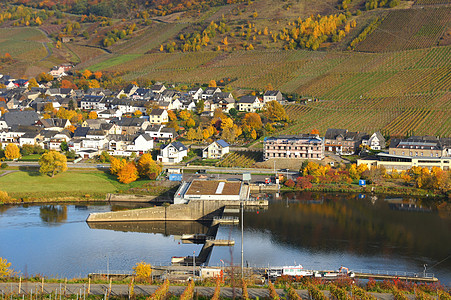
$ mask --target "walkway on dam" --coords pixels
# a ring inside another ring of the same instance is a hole
[[[83,296],[85,288],[87,290],[87,284],[66,284],[66,295],[79,295]],[[135,285],[134,289],[134,293],[138,295],[152,295],[159,286],[154,285]],[[111,296],[127,296],[129,292],[129,286],[124,284],[113,284],[111,287]],[[267,288],[248,288],[249,297],[254,299],[259,298],[269,298],[269,292]],[[226,298],[241,297],[241,288],[221,287],[221,296]],[[8,295],[12,291],[15,295],[18,291],[18,282],[13,283],[0,283],[0,294]],[[44,283],[44,293],[55,293],[57,290],[60,295],[60,288],[64,294],[65,283]],[[36,290],[41,291],[41,283],[37,283],[23,282],[21,288],[21,292],[29,295],[31,291],[35,294]],[[109,289],[109,284],[91,284],[90,290],[91,294],[100,295],[104,295]],[[195,289],[196,293],[209,297],[213,295],[215,287],[205,287],[197,286]],[[175,295],[181,295],[187,286],[173,286],[171,285],[168,292]],[[377,299],[386,300],[394,300],[393,294],[384,293],[372,293]],[[296,290],[302,299],[309,299],[307,290]],[[286,298],[285,292],[281,289],[276,289],[279,296]],[[330,294],[327,290],[322,292],[329,298]],[[414,295],[405,295],[410,299],[415,300]]]

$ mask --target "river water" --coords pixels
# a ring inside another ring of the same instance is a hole
[[[436,209],[430,201],[402,198],[366,197],[362,199],[358,195],[317,193],[287,193],[271,197],[268,209],[244,211],[244,264],[251,266],[278,266],[300,264],[309,269],[338,269],[341,265],[353,270],[374,270],[411,272],[422,274],[427,263],[426,272],[434,274],[443,284],[451,286],[451,215]],[[124,209],[124,206],[101,203],[89,205],[60,205],[0,206],[0,256],[10,261],[15,270],[27,275],[40,274],[56,277],[86,277],[89,272],[130,271],[137,262],[143,261],[156,265],[169,265],[173,256],[191,256],[199,253],[203,245],[183,244],[179,238],[182,233],[205,233],[208,228],[196,222],[182,223],[166,223],[162,222],[129,224],[109,224],[91,229],[85,221],[89,213]],[[214,247],[208,265],[240,263],[241,251],[241,227],[220,225],[216,239],[235,239],[235,247]]]

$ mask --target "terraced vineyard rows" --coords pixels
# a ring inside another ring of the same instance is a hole
[[[425,48],[435,46],[446,28],[450,25],[451,19],[451,7],[441,7],[439,8],[424,8],[404,10],[392,10],[389,14],[378,28],[362,42],[357,45],[356,50],[360,51],[369,52],[397,51],[401,50]]]
[[[232,152],[227,155],[224,159],[217,164],[218,166],[223,167],[236,167],[249,168],[253,166],[257,161],[261,161],[262,159],[262,152],[242,151],[238,151],[236,152]]]

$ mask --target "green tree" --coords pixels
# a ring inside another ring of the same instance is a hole
[[[4,153],[6,158],[9,159],[14,160],[20,158],[20,150],[18,146],[14,144],[10,143],[5,147],[5,153]]]
[[[196,103],[196,110],[198,114],[201,114],[204,110],[204,101],[205,100],[201,99]]]
[[[58,173],[67,171],[67,160],[66,156],[56,151],[52,150],[42,155],[39,160],[40,170],[39,170],[41,174],[46,174],[50,176],[50,177],[54,177],[54,175]]]

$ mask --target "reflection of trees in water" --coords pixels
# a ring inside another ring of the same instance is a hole
[[[67,220],[67,207],[65,206],[47,205],[45,206],[41,206],[40,209],[40,217],[43,222],[50,224],[56,224],[61,223]]]
[[[264,231],[269,230],[277,241],[308,249],[324,251],[347,251],[353,253],[393,253],[417,257],[423,255],[440,259],[448,255],[451,248],[451,241],[449,237],[451,222],[439,217],[438,213],[433,209],[428,212],[418,211],[395,211],[390,209],[389,202],[379,196],[375,202],[368,198],[364,199],[358,199],[357,195],[348,194],[306,193],[288,193],[283,195],[284,200],[272,202],[267,213],[264,212],[258,215],[250,213],[245,216],[246,226],[257,228]],[[408,202],[400,197],[397,201]]]

